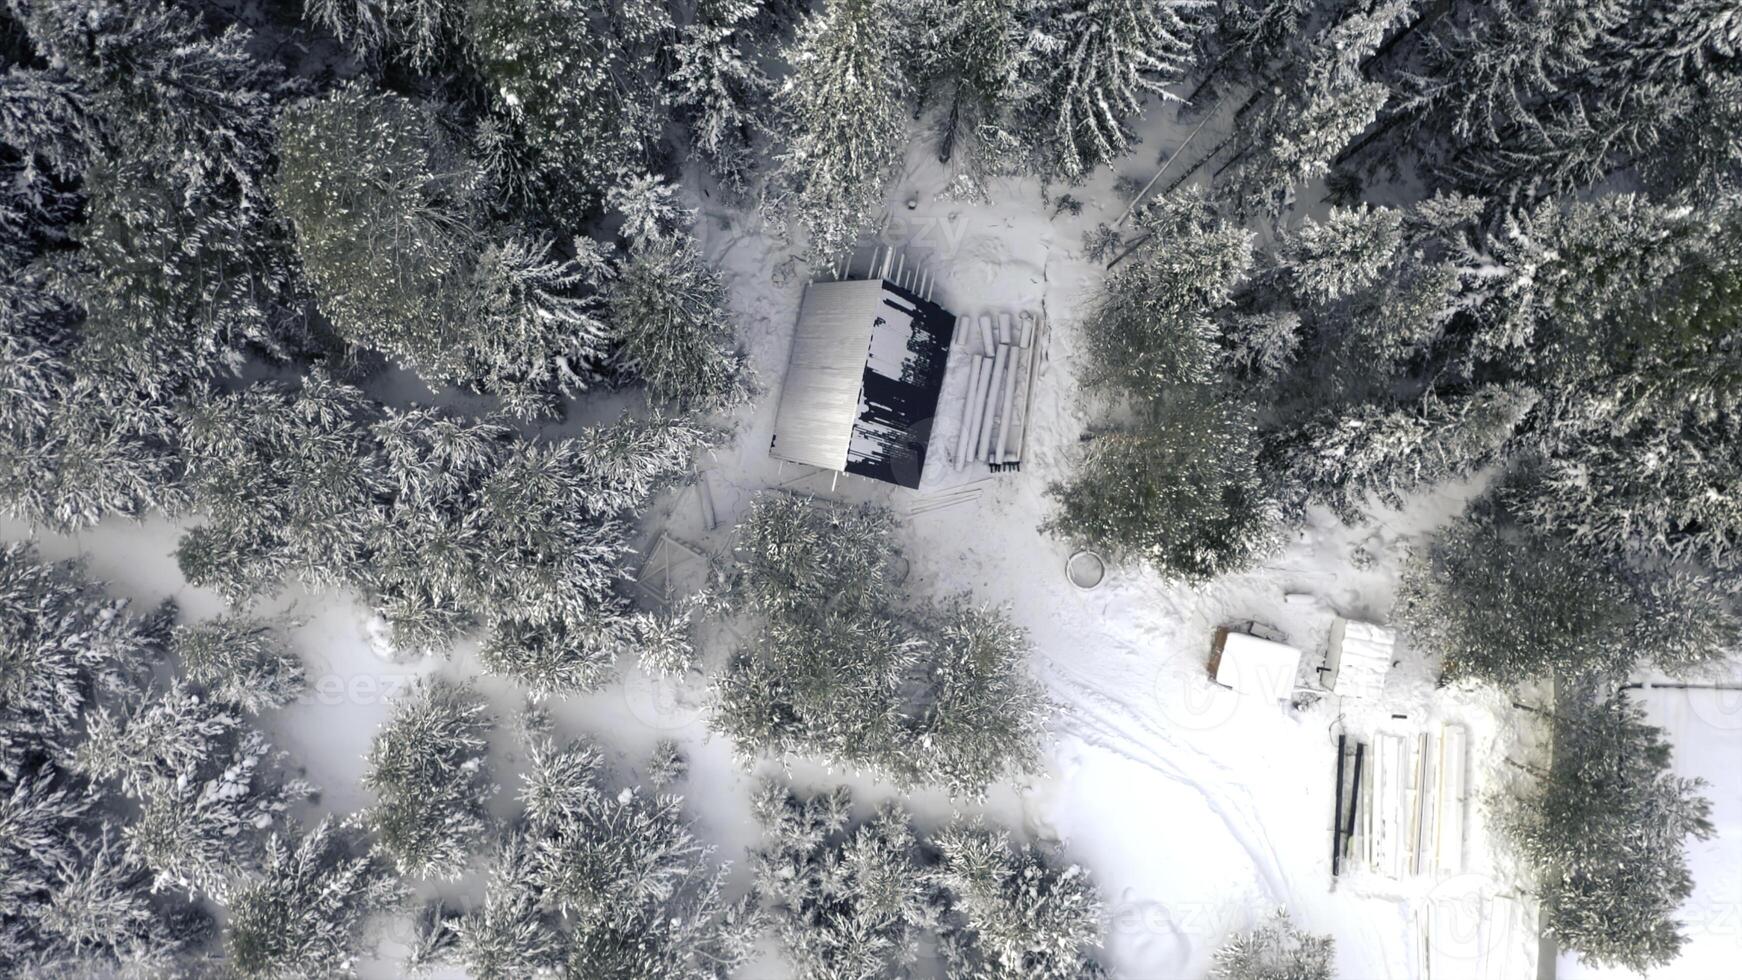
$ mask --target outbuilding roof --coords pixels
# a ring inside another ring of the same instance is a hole
[[[1338,618],[1332,624],[1327,655],[1330,689],[1339,696],[1372,698],[1379,697],[1394,658],[1395,637],[1389,629],[1372,624]]]
[[[1277,700],[1289,699],[1293,693],[1302,652],[1293,647],[1247,634],[1229,631],[1225,636],[1216,667],[1215,680],[1239,693]]]
[[[908,487],[918,487],[954,332],[955,318],[940,306],[882,278],[811,283],[802,301],[769,452],[776,458],[864,476]]]

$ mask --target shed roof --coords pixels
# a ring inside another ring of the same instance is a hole
[[[1293,693],[1301,652],[1294,647],[1242,633],[1228,632],[1225,638],[1216,671],[1215,680],[1239,693],[1279,700],[1289,698]]]
[[[871,279],[811,283],[802,301],[785,382],[782,389],[769,452],[777,458],[865,476],[910,487],[918,487],[954,329],[954,317],[939,306],[887,280]]]
[[[1394,658],[1395,637],[1390,630],[1373,624],[1348,620],[1338,617],[1332,625],[1327,654],[1331,691],[1341,696],[1374,698],[1380,695]]]

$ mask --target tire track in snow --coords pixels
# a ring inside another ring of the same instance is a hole
[[[1116,754],[1198,793],[1207,807],[1246,854],[1262,879],[1267,901],[1274,904],[1284,903],[1289,890],[1276,852],[1247,789],[1231,780],[1228,768],[1179,741],[1123,700],[1071,676],[1054,661],[1047,664],[1056,681],[1049,686],[1056,692],[1071,694],[1069,702],[1062,705],[1065,729],[1085,743]],[[1178,750],[1177,758],[1160,750],[1159,745]],[[1192,760],[1190,768],[1181,760]]]

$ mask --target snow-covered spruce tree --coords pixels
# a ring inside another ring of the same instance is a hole
[[[1630,0],[1541,0],[1534,2],[1501,0],[1458,18],[1447,18],[1424,40],[1420,69],[1403,73],[1398,108],[1422,140],[1455,148],[1498,144],[1545,101],[1565,92],[1569,83],[1592,69],[1602,37],[1624,21]]]
[[[1234,394],[1211,385],[1178,386],[1136,409],[1137,419],[1129,425],[1095,434],[1069,479],[1048,489],[1060,507],[1042,528],[1093,546],[1112,557],[1146,562],[1167,576],[1200,582],[1247,566],[1273,544],[1276,508],[1253,464],[1256,444],[1252,410]]]
[[[895,803],[886,804],[867,820],[854,821],[850,796],[845,787],[807,798],[772,780],[757,789],[752,807],[763,828],[763,839],[751,858],[757,888],[786,953],[802,980],[843,977],[878,978],[905,976],[923,942],[936,942],[949,976],[987,980],[1087,980],[1105,975],[1087,951],[1098,945],[1102,902],[1080,867],[1058,867],[1047,853],[1035,847],[1013,845],[1007,834],[978,827],[949,828],[929,842],[915,834],[908,814]]]
[[[1429,553],[1420,556],[1406,568],[1397,616],[1403,629],[1420,647],[1441,652],[1447,678],[1471,677],[1506,686],[1550,675],[1593,671],[1619,678],[1641,662],[1674,671],[1709,661],[1736,643],[1741,631],[1734,612],[1704,600],[1697,582],[1650,582],[1590,556],[1558,536],[1511,525],[1504,510],[1485,503],[1442,532]]]
[[[63,530],[83,528],[110,514],[135,516],[154,506],[172,510],[181,500],[176,485],[179,467],[168,441],[174,422],[163,406],[140,405],[105,383],[76,374],[72,358],[78,342],[71,309],[48,293],[35,275],[10,268],[0,273],[0,316],[6,317],[7,329],[0,332],[0,508],[12,516]]]
[[[237,888],[231,898],[223,939],[227,965],[237,976],[252,980],[351,975],[362,930],[370,916],[397,908],[403,897],[403,887],[392,870],[380,857],[366,854],[353,833],[335,826],[329,816],[298,839],[275,835],[267,844],[259,873]]]
[[[1255,313],[1231,313],[1221,317],[1220,330],[1224,365],[1235,377],[1269,383],[1285,377],[1296,359],[1301,342],[1301,316],[1291,311],[1270,311]]]
[[[1106,974],[1086,951],[1099,945],[1104,906],[1085,871],[1077,865],[1057,867],[1052,856],[1032,845],[1013,845],[1007,833],[983,828],[950,828],[938,835],[934,844],[942,857],[934,872],[949,901],[940,944],[951,975],[986,980],[1093,980]]]
[[[587,292],[601,284],[606,267],[594,248],[582,247],[574,260],[555,254],[550,243],[487,227],[483,205],[484,169],[445,133],[432,108],[353,85],[288,108],[279,121],[280,168],[273,197],[295,229],[296,249],[323,313],[344,338],[385,353],[433,381],[451,381],[503,396],[505,408],[521,416],[548,412],[553,393],[587,386],[606,337]]]
[[[1034,164],[1016,131],[1024,102],[1034,95],[1033,71],[1027,62],[1035,56],[1031,31],[1038,5],[1034,0],[922,0],[915,11],[913,70],[918,97],[934,112],[938,160],[953,165],[962,190],[984,199],[988,179],[1016,174]]]
[[[1210,980],[1332,980],[1334,944],[1331,936],[1308,933],[1295,925],[1285,910],[1278,910],[1273,916],[1253,929],[1236,935],[1215,951]]]
[[[555,744],[543,718],[530,719],[529,765],[520,794],[525,812],[498,844],[482,905],[441,924],[452,937],[441,953],[481,980],[508,980],[545,972],[571,978],[611,977],[626,980],[722,980],[747,959],[759,922],[747,903],[728,903],[722,895],[725,867],[714,865],[710,850],[696,839],[678,797],[646,794],[631,786],[614,792],[598,751],[583,743]]]
[[[228,615],[175,628],[170,647],[180,663],[183,676],[214,699],[253,714],[287,705],[307,688],[302,662],[269,623]]]
[[[1450,110],[1454,125],[1475,131],[1468,139],[1445,141],[1437,169],[1441,180],[1515,200],[1541,198],[1592,185],[1621,168],[1693,178],[1690,192],[1734,190],[1733,157],[1700,160],[1710,142],[1735,139],[1734,74],[1730,64],[1738,48],[1733,10],[1708,0],[1644,3],[1609,0],[1597,3],[1504,3],[1457,18],[1417,86],[1428,117],[1416,133],[1432,141],[1435,124]],[[1718,172],[1702,171],[1713,162]]]
[[[594,689],[613,675],[617,653],[639,641],[642,625],[615,586],[619,577],[618,562],[628,554],[632,528],[624,513],[688,470],[696,450],[714,440],[715,433],[688,419],[654,417],[587,429],[576,438],[559,444],[518,447],[505,458],[480,491],[493,535],[493,554],[513,556],[512,563],[487,558],[478,572],[485,577],[484,620],[488,634],[480,656],[488,669],[515,677],[538,695]],[[562,551],[549,553],[554,534]]]
[[[169,360],[148,351],[125,351],[117,364],[90,356],[76,301],[63,294],[78,291],[61,272],[75,265],[74,234],[83,233],[84,201],[73,189],[90,155],[101,148],[86,98],[77,85],[61,74],[15,69],[0,77],[0,143],[9,148],[0,164],[0,317],[8,327],[0,333],[0,509],[16,517],[64,530],[78,529],[110,514],[136,516],[152,506],[172,510],[179,502],[169,411],[147,393],[173,388],[185,379],[158,376],[151,370]]]
[[[699,0],[692,21],[680,27],[669,53],[674,65],[665,78],[667,97],[676,114],[687,124],[690,145],[724,187],[738,191],[747,190],[759,159],[756,143],[770,133],[774,84],[757,63],[764,52],[758,38],[772,32],[767,0]]]
[[[237,26],[212,35],[194,14],[160,0],[17,0],[12,4],[30,41],[44,60],[79,86],[91,117],[87,130],[102,135],[102,154],[115,162],[132,161],[152,170],[188,198],[238,196],[251,205],[261,202],[272,153],[272,124],[278,101],[292,89],[272,63],[250,52],[250,34]]]
[[[785,141],[774,176],[777,199],[783,201],[806,231],[811,258],[831,262],[852,246],[856,238],[876,222],[885,193],[906,148],[911,91],[903,60],[902,13],[891,0],[827,0],[821,8],[807,15],[784,56],[795,67],[776,95],[777,126]]]
[[[135,802],[139,811],[123,830],[129,856],[154,872],[153,890],[176,889],[225,901],[236,878],[256,868],[262,849],[261,833],[281,824],[292,804],[313,794],[311,785],[282,773],[284,758],[236,709],[201,696],[176,679],[165,690],[142,690],[113,710],[105,704],[87,717],[87,739],[76,749],[75,767],[89,779],[111,782]]]
[[[585,0],[470,0],[465,25],[477,70],[519,139],[532,154],[541,189],[554,207],[583,211],[598,202],[606,190],[625,173],[646,171],[651,163],[666,114],[655,66],[655,53],[673,29],[666,4],[645,0],[596,3]]]
[[[740,530],[741,562],[727,606],[752,630],[750,642],[736,650],[716,683],[713,725],[743,753],[822,757],[838,764],[867,768],[904,785],[941,785],[953,794],[978,795],[989,783],[1033,767],[1044,697],[1022,670],[1027,638],[1001,613],[960,603],[911,611],[900,610],[887,568],[895,550],[890,513],[879,510],[853,510],[777,493],[759,498]]]
[[[371,408],[358,391],[315,371],[294,392],[263,383],[200,400],[185,408],[181,454],[186,466],[186,486],[207,522],[185,533],[177,548],[178,565],[190,584],[217,590],[233,603],[276,592],[291,575],[317,587],[339,586],[360,578],[368,557],[367,544],[372,526],[379,522],[379,500],[386,488],[383,465],[365,427]]]
[[[851,828],[851,801],[844,787],[810,799],[801,798],[782,784],[765,782],[753,797],[753,809],[763,828],[763,840],[751,859],[758,891],[798,980],[828,980],[842,976],[870,980],[902,976],[917,955],[920,937],[938,927],[946,899],[919,863],[918,845],[906,814],[894,803],[887,804],[871,819]]]
[[[459,34],[464,12],[464,0],[303,0],[304,18],[331,32],[349,47],[368,57],[388,56],[402,58],[417,68],[429,68],[439,61],[455,42]]]
[[[27,546],[0,547],[0,828],[0,973],[10,976],[181,975],[185,959],[206,942],[209,917],[189,900],[194,893],[221,900],[256,866],[264,833],[279,825],[287,806],[309,790],[302,782],[284,777],[264,737],[231,708],[196,694],[177,678],[154,684],[153,671],[168,663],[173,608],[165,606],[144,620],[128,616],[124,603],[107,598],[70,565],[46,565]]]
[[[1164,201],[1141,220],[1153,238],[1105,280],[1081,322],[1085,352],[1085,380],[1140,399],[1155,397],[1172,385],[1203,383],[1215,377],[1217,328],[1210,315],[1226,304],[1252,260],[1252,235],[1244,229],[1216,222],[1197,205]]]
[[[1315,5],[1311,0],[1223,0],[1218,6],[1211,27],[1200,35],[1201,45],[1207,52],[1205,72],[1187,101],[1194,101],[1220,77],[1236,83],[1255,86],[1263,83],[1275,60],[1286,52],[1303,28]]]
[[[1742,206],[1735,201],[1698,211],[1618,195],[1561,207],[1547,203],[1511,222],[1486,244],[1502,275],[1483,279],[1481,331],[1471,341],[1478,354],[1516,368],[1522,361],[1536,376],[1558,424],[1543,432],[1548,462],[1544,479],[1520,512],[1542,528],[1569,528],[1580,541],[1612,553],[1647,552],[1729,566],[1742,554],[1742,507],[1727,489],[1741,485],[1742,363],[1731,328],[1742,300]]]
[[[185,534],[176,555],[186,577],[239,601],[274,592],[292,577],[315,587],[354,587],[388,618],[395,645],[407,651],[438,650],[475,625],[486,629],[482,658],[488,670],[512,674],[541,694],[590,688],[611,674],[615,654],[637,638],[639,625],[627,600],[614,590],[631,533],[623,514],[689,468],[692,454],[716,435],[692,421],[656,416],[589,428],[573,438],[540,444],[519,439],[504,427],[422,409],[385,413],[355,390],[316,372],[295,392],[265,384],[214,397],[190,409],[183,449],[190,488],[207,522]]]
[[[64,762],[80,737],[84,715],[102,694],[131,687],[139,671],[159,658],[163,639],[155,624],[144,624],[126,615],[126,601],[107,598],[80,576],[78,566],[45,564],[28,545],[8,543],[0,549],[0,634],[5,637],[0,650],[0,773],[15,780],[31,761],[44,757]]]
[[[235,366],[243,342],[277,353],[300,331],[289,311],[296,291],[283,230],[266,208],[261,186],[271,161],[271,123],[276,104],[292,89],[273,66],[248,52],[249,35],[235,28],[213,37],[193,14],[155,0],[133,3],[42,0],[25,5],[21,19],[30,40],[64,82],[66,99],[27,99],[29,111],[50,113],[84,144],[77,163],[86,200],[74,250],[56,250],[50,257],[52,289],[83,309],[81,370],[111,377],[110,385],[140,384],[154,401],[192,375]],[[55,155],[61,169],[73,169],[75,154],[63,146]]]
[[[1693,890],[1684,847],[1688,838],[1708,839],[1713,832],[1709,801],[1699,795],[1702,782],[1673,775],[1670,744],[1622,691],[1608,689],[1602,681],[1574,678],[1562,683],[1553,713],[1554,753],[1547,772],[1525,777],[1516,797],[1501,801],[1497,827],[1534,874],[1543,910],[1543,933],[1591,964],[1621,966],[1643,973],[1676,960],[1685,939],[1674,916]]]
[[[606,308],[615,340],[611,355],[614,368],[645,382],[653,399],[703,411],[735,404],[748,395],[743,356],[735,349],[735,329],[724,280],[703,262],[697,242],[684,230],[657,237],[642,235],[633,239],[606,292]]]
[[[1204,28],[1205,5],[1193,0],[1049,0],[1040,7],[1034,57],[1026,63],[1038,92],[1025,110],[1025,134],[1042,145],[1044,157],[1039,164],[1041,174],[1075,181],[1126,152],[1134,139],[1127,123],[1149,97],[1167,97],[1166,86],[1179,78],[1191,62],[1197,33]]]
[[[1332,159],[1373,122],[1391,94],[1387,85],[1363,78],[1361,64],[1376,51],[1392,26],[1410,15],[1415,0],[1389,0],[1370,10],[1360,10],[1326,27],[1292,54],[1284,72],[1273,86],[1273,95],[1240,122],[1243,145],[1219,171],[1214,193],[1238,214],[1279,213],[1286,207],[1294,189],[1329,172]]]
[[[75,360],[81,373],[102,377],[120,375],[154,401],[167,399],[192,377],[236,370],[244,358],[244,345],[283,355],[286,311],[295,298],[294,274],[284,229],[234,200],[188,199],[183,190],[165,182],[157,166],[100,163],[84,172],[85,220],[71,232],[76,251],[55,254],[47,265],[49,289],[84,312]]]
[[[392,716],[373,742],[363,783],[378,799],[361,813],[361,822],[371,833],[379,853],[403,876],[451,880],[463,875],[469,855],[481,841],[490,823],[485,803],[494,792],[485,756],[490,720],[485,702],[470,688],[434,676],[423,678],[394,707]]]
[[[1371,288],[1382,279],[1404,245],[1404,212],[1396,209],[1360,207],[1349,209],[1333,207],[1322,221],[1307,216],[1287,234],[1274,249],[1275,264],[1288,275],[1288,288],[1293,295],[1315,305],[1328,304]]]
[[[1325,414],[1305,422],[1267,450],[1275,455],[1269,465],[1285,475],[1291,509],[1297,510],[1308,501],[1326,504],[1346,522],[1356,523],[1372,498],[1391,508],[1402,507],[1406,493],[1471,474],[1505,455],[1503,451],[1540,399],[1535,389],[1519,386],[1488,385],[1449,403],[1434,397],[1419,405],[1361,404],[1339,415]]]

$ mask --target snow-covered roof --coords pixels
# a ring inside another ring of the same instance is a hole
[[[956,319],[936,304],[886,280],[869,279],[811,283],[803,298],[769,452],[775,458],[861,475],[911,487],[918,485]]]
[[[1330,635],[1327,662],[1330,690],[1341,697],[1376,698],[1382,692],[1386,676],[1393,662],[1395,640],[1392,632],[1384,627],[1338,617],[1333,624]]]
[[[1293,647],[1242,633],[1228,632],[1225,637],[1214,680],[1240,693],[1278,700],[1291,698],[1302,652]]]

